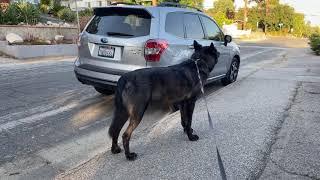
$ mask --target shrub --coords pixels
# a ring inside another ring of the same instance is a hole
[[[76,16],[75,12],[71,11],[71,9],[67,8],[63,8],[65,9],[61,9],[57,14],[59,18],[68,22],[73,22],[75,20]]]
[[[79,11],[79,17],[82,17],[89,16],[89,17],[93,16],[93,9],[89,8],[81,11]]]
[[[3,12],[8,8],[9,4],[10,3],[0,3],[0,10]],[[1,12],[0,11],[0,13],[1,13]]]
[[[50,0],[40,0],[40,5],[50,5]]]
[[[17,5],[14,3],[10,5],[9,5],[7,9],[4,12],[3,10],[1,24],[15,25],[22,21],[20,15],[19,17],[18,9]]]
[[[5,12],[4,8],[0,5],[0,24],[3,24],[4,18],[3,20],[5,13]]]
[[[53,15],[57,16],[59,11],[63,9],[64,7],[59,4],[60,3],[54,0],[51,0],[49,6],[49,13],[53,14]]]
[[[93,9],[89,9],[91,8],[87,9],[86,9],[79,12],[79,18],[80,30],[82,31],[86,25],[93,15]]]
[[[35,24],[39,21],[40,17],[40,12],[38,8],[38,7],[30,3],[26,2],[20,2],[16,4],[18,8],[18,14],[22,21],[23,22],[29,24]]]
[[[319,33],[316,33],[312,34],[309,38],[309,43],[311,47],[311,49],[317,54],[315,55],[320,55],[320,35]]]
[[[79,18],[80,30],[82,31],[85,27],[91,18],[91,16],[83,16]]]
[[[17,3],[12,3],[8,6],[6,10],[3,10],[0,16],[1,18],[0,23],[3,24],[15,25],[21,22],[23,22],[29,24],[35,24],[39,21],[40,17],[40,12],[38,8],[34,5],[30,3],[24,2],[15,2]]]
[[[49,5],[43,4],[41,4],[40,7],[39,7],[41,12],[47,14],[48,14],[50,9],[48,8],[50,8]]]

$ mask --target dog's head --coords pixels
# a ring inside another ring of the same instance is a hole
[[[204,61],[207,65],[209,69],[209,71],[212,71],[214,67],[218,61],[220,54],[215,47],[213,43],[210,44],[210,46],[203,46],[196,41],[194,41],[193,45],[195,50],[191,57],[193,59],[200,59]]]

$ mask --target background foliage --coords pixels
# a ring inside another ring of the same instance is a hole
[[[36,24],[40,19],[40,11],[37,6],[27,2],[14,2],[10,4],[5,10],[3,9],[0,10],[0,24],[5,24],[14,25],[18,24],[22,22],[28,24]]]
[[[309,43],[311,47],[311,49],[317,54],[315,55],[320,55],[320,33],[316,33],[312,34],[309,38]]]
[[[217,23],[220,27],[225,24],[230,24],[234,21],[231,19],[227,18],[228,12],[234,12],[235,10],[235,8],[232,0],[219,0],[214,2],[214,7],[210,9],[209,9],[205,12],[210,16],[215,19]]]
[[[62,20],[69,22],[74,22],[76,18],[76,13],[70,10],[72,9],[69,8],[64,8],[62,9],[57,12],[57,16]]]
[[[262,31],[274,34],[284,35],[288,34],[293,35],[299,37],[309,37],[315,27],[311,27],[310,23],[306,22],[303,14],[296,12],[294,8],[286,4],[282,4],[277,0],[268,0],[268,6],[266,6],[265,0],[249,0],[249,2],[254,2],[257,4],[248,9],[247,22],[245,29],[251,29],[254,31]],[[208,10],[208,14],[218,21],[219,25],[226,23],[239,22],[240,25],[244,19],[244,8],[239,9],[235,14],[234,18],[228,18],[227,14],[223,15],[221,12],[226,13],[230,8],[232,0],[218,0],[214,2],[215,7]],[[220,22],[223,21],[223,23]]]

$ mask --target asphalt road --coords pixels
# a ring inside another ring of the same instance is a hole
[[[32,157],[48,149],[52,149],[70,140],[85,137],[93,132],[97,132],[109,125],[112,114],[113,106],[112,108],[113,96],[104,96],[99,94],[92,88],[82,84],[77,81],[73,73],[73,61],[69,60],[51,61],[39,61],[24,63],[12,63],[8,62],[0,64],[0,166],[11,166],[7,164]],[[280,55],[286,48],[280,47],[270,47],[263,44],[258,46],[250,44],[244,44],[241,47],[241,53],[242,59],[241,66],[246,66],[263,61],[271,60]],[[168,114],[169,109],[154,102],[148,110],[144,118],[141,129],[147,129]],[[207,95],[224,87],[219,82],[209,85],[206,89]],[[52,162],[46,160],[47,165]],[[87,153],[91,151],[90,149],[85,151]],[[103,136],[107,136],[106,132]]]

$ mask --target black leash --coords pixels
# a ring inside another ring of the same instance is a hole
[[[213,130],[214,129],[213,126],[212,119],[209,112],[208,107],[207,101],[205,97],[204,91],[204,87],[201,79],[199,70],[197,62],[201,59],[197,59],[194,61],[197,69],[198,76],[200,83],[201,89],[203,100],[204,100],[207,112],[208,119],[210,128]],[[214,137],[216,144],[216,149],[218,162],[220,173],[222,180],[227,180],[227,179],[226,175],[225,170],[222,159],[220,155],[217,143],[216,137]]]

